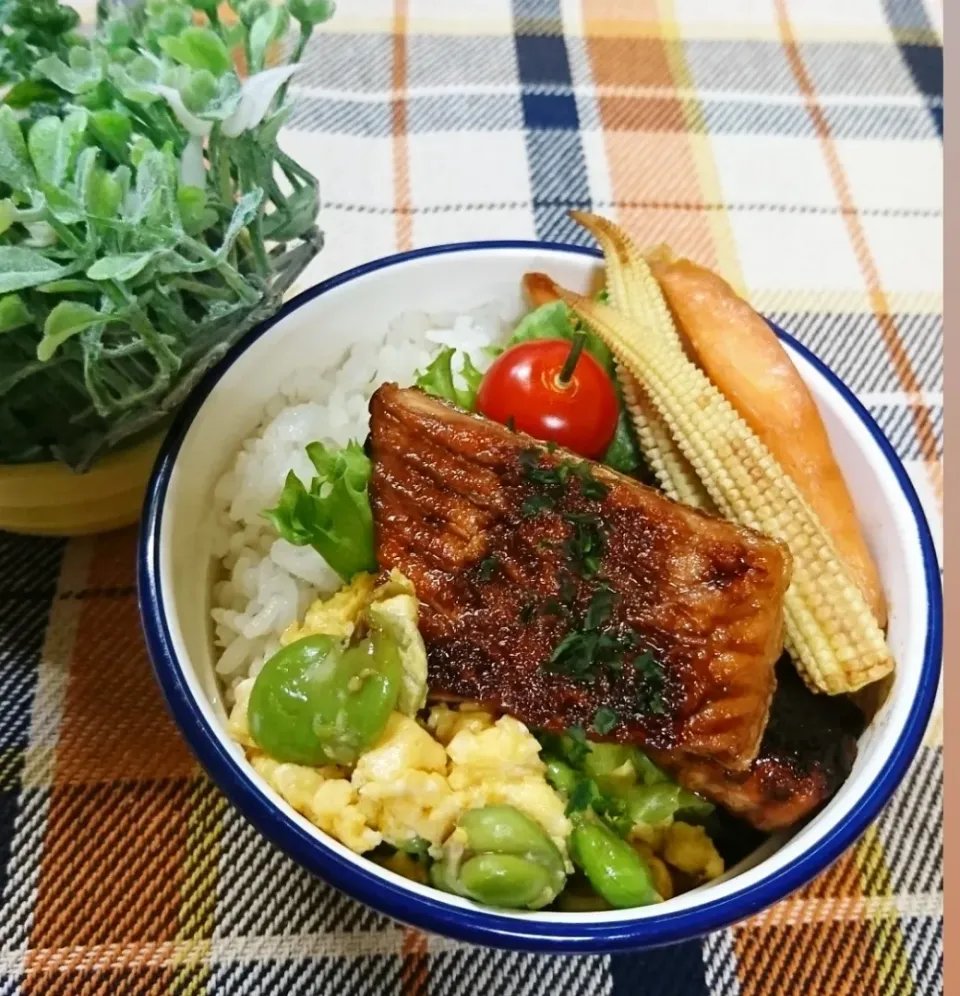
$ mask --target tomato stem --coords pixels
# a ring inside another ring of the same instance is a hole
[[[573,338],[571,349],[561,370],[557,378],[557,382],[559,386],[564,387],[568,384],[573,375],[586,341],[586,336],[585,332],[576,332]]]

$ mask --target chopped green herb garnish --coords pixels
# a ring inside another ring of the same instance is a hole
[[[578,812],[582,812],[591,807],[600,797],[599,787],[591,778],[581,777],[571,793],[568,800],[565,813],[568,816]]]
[[[636,823],[630,816],[629,806],[626,800],[612,795],[601,794],[592,802],[593,808],[621,837],[626,837]]]
[[[594,593],[589,604],[584,621],[584,627],[588,630],[598,630],[611,616],[613,605],[617,597],[615,592],[610,588],[604,585],[597,589]]]
[[[610,487],[593,476],[592,469],[585,460],[575,466],[576,474],[580,482],[581,494],[586,498],[594,500],[602,500],[610,492]]]
[[[550,596],[540,605],[540,615],[564,615],[566,612],[566,606],[555,596]]]
[[[573,524],[584,525],[599,525],[600,521],[599,517],[593,513],[589,512],[565,512],[562,517],[567,521]]]
[[[570,763],[575,766],[580,766],[588,755],[590,750],[583,728],[578,725],[569,727],[566,731],[565,753]]]
[[[609,486],[595,478],[590,464],[586,461],[574,461],[564,460],[554,466],[542,464],[540,460],[540,452],[534,448],[529,448],[520,452],[519,459],[525,477],[533,483],[541,484],[549,488],[554,488],[564,485],[572,472],[580,482],[581,493],[588,499],[600,500],[609,493]],[[547,451],[553,453],[556,449],[555,444],[547,444]]]
[[[506,428],[512,432],[516,432],[515,425],[515,419],[513,415],[509,415],[505,423]]]
[[[564,518],[573,527],[569,536],[564,544],[564,551],[580,574],[587,578],[595,576],[599,573],[602,558],[606,550],[606,541],[599,518],[591,514],[575,513],[565,513]]]
[[[480,579],[484,581],[490,580],[496,571],[500,563],[499,557],[492,555],[485,558],[480,562],[478,571]]]
[[[548,670],[586,681],[591,683],[595,677],[591,672],[592,656],[586,643],[585,635],[571,629],[554,649],[547,663]]]
[[[553,441],[548,441],[546,444],[546,448],[549,453],[554,453],[558,448],[557,444]]]
[[[633,643],[616,630],[596,631],[583,631],[571,630],[563,638],[554,650],[547,662],[548,670],[591,684],[604,671],[621,672],[623,665],[622,657]]]
[[[662,663],[656,660],[650,651],[646,650],[634,660],[634,665],[638,672],[638,679],[636,691],[638,703],[643,711],[650,714],[661,715],[665,714],[667,710],[663,694],[665,682],[664,669]]]
[[[655,675],[661,667],[655,659],[650,650],[646,650],[635,659],[634,665],[643,679],[647,679]]]
[[[593,719],[593,729],[598,733],[602,735],[606,734],[616,726],[618,719],[617,713],[612,709],[605,707],[599,707],[595,713]]]
[[[604,672],[622,672],[624,656],[637,645],[637,634],[632,630],[623,626],[607,627],[617,595],[608,585],[601,585],[594,592],[585,614],[580,623],[569,631],[555,648],[546,665],[547,669],[555,673],[563,674],[578,680],[591,683]]]
[[[567,605],[571,604],[575,598],[577,589],[575,583],[568,579],[561,583],[559,596],[561,601]]]
[[[555,505],[555,499],[547,495],[533,495],[524,500],[521,506],[521,515],[526,518],[531,518],[543,511],[552,509]]]
[[[651,714],[660,715],[665,715],[667,711],[666,703],[661,693],[654,692],[647,696],[646,703],[646,711]]]
[[[521,624],[527,624],[532,621],[536,612],[536,606],[534,602],[527,602],[521,609],[518,618]]]

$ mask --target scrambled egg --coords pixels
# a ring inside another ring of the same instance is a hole
[[[351,582],[327,599],[318,599],[308,607],[302,626],[292,622],[281,636],[281,645],[285,646],[305,637],[320,634],[350,639],[375,591],[375,576],[368,573],[362,573],[355,576]]]
[[[353,772],[352,781],[360,796],[360,807],[371,826],[376,826],[388,842],[399,845],[418,836],[433,845],[439,845],[451,831],[463,808],[446,779],[447,757],[443,747],[412,719],[396,712],[391,717],[379,743],[361,756]]]
[[[412,718],[394,711],[379,742],[359,759],[351,775],[337,767],[315,768],[277,762],[255,749],[245,725],[249,689],[242,689],[246,682],[237,688],[237,700],[228,725],[232,736],[247,747],[252,766],[281,797],[314,824],[360,854],[373,849],[382,841],[401,846],[419,837],[436,849],[449,839],[463,811],[489,804],[511,804],[537,821],[565,853],[571,826],[564,813],[564,801],[546,782],[538,743],[523,724],[508,716],[478,730],[479,713],[453,737],[447,748]]]
[[[398,572],[393,572],[389,581],[376,591],[366,611],[369,620],[392,638],[399,651],[403,672],[403,677],[398,703],[398,710],[412,717],[427,704],[427,658],[426,651],[419,629],[419,604],[410,582]]]
[[[255,678],[249,677],[238,683],[234,690],[235,702],[228,718],[227,731],[231,738],[245,747],[250,748],[256,747],[251,735],[248,724],[248,717],[249,701]]]
[[[665,900],[671,898],[674,894],[673,881],[669,869],[662,859],[655,854],[653,849],[641,840],[635,839],[630,842],[634,848],[646,863],[650,870],[654,886],[658,894]]]
[[[565,813],[565,803],[546,781],[544,764],[539,755],[541,746],[524,724],[510,716],[503,716],[492,726],[482,729],[461,728],[448,744],[447,751],[451,761],[449,783],[464,801],[464,810],[494,804],[509,804],[524,812],[540,824],[554,840],[562,854],[566,854],[566,841],[573,828]]]
[[[382,835],[368,825],[364,815],[358,806],[357,794],[350,781],[343,777],[338,768],[315,768],[278,762],[259,752],[254,752],[251,757],[253,767],[291,806],[314,824],[359,854],[372,849],[382,841]]]
[[[566,855],[566,840],[571,830],[562,798],[547,784],[539,744],[524,724],[507,715],[495,721],[492,714],[474,705],[464,703],[457,712],[442,704],[432,709],[424,724],[412,718],[426,704],[428,660],[418,625],[418,604],[412,583],[396,570],[378,587],[372,574],[361,574],[330,598],[315,601],[307,611],[302,625],[292,624],[281,637],[283,646],[309,635],[320,634],[349,639],[373,619],[398,644],[405,676],[398,704],[378,742],[360,757],[352,773],[335,767],[315,768],[277,762],[260,752],[251,738],[247,720],[253,677],[238,684],[227,728],[231,737],[245,747],[255,769],[295,810],[359,854],[374,849],[382,841],[401,846],[419,838],[436,849],[449,840],[463,811],[489,804],[512,804],[538,822]]]
[[[440,743],[446,746],[463,729],[479,732],[494,725],[494,716],[474,703],[460,703],[459,710],[453,710],[443,703],[431,709],[425,725]]]
[[[724,870],[724,863],[713,842],[702,826],[693,825],[677,821],[666,828],[662,852],[663,857],[668,864],[702,881],[709,881],[720,876]]]

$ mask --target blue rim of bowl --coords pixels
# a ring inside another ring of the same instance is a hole
[[[191,695],[180,669],[166,620],[160,582],[160,533],[165,496],[180,447],[199,409],[225,372],[250,346],[293,311],[334,288],[374,272],[420,258],[471,251],[523,250],[603,257],[593,248],[550,242],[499,240],[458,243],[424,248],[377,259],[338,274],[296,296],[242,340],[199,383],[179,411],[160,450],[146,494],[138,554],[137,586],[141,620],[156,678],[178,726],[209,775],[252,825],[300,864],[341,891],[392,918],[430,932],[485,946],[552,953],[595,953],[642,949],[693,939],[746,918],[793,893],[834,862],[862,835],[895,791],[920,746],[935,700],[941,666],[942,640],[942,597],[938,559],[925,515],[907,472],[878,425],[846,385],[817,357],[787,333],[773,325],[776,333],[824,376],[861,420],[885,455],[913,512],[925,568],[928,616],[924,655],[918,692],[902,732],[883,768],[856,804],[827,837],[818,841],[792,865],[742,890],[688,910],[617,922],[540,922],[484,910],[457,908],[389,881],[351,862],[318,840],[266,800],[215,735]]]

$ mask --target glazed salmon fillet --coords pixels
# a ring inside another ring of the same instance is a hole
[[[411,389],[385,383],[371,398],[371,495],[380,568],[401,570],[415,585],[421,604],[420,629],[428,650],[430,694],[435,698],[474,700],[515,716],[532,728],[558,732],[578,725],[596,739],[638,744],[712,760],[734,771],[746,769],[757,753],[775,683],[774,666],[783,649],[783,598],[790,579],[790,553],[776,541],[677,503],[641,483]]]
[[[831,798],[850,773],[857,754],[857,739],[864,728],[864,716],[847,697],[818,695],[807,688],[787,655],[782,657],[776,668],[777,685],[759,752],[746,771],[731,771],[714,762],[693,756],[651,751],[651,758],[683,786],[701,794],[765,832],[780,831],[805,819]]]

